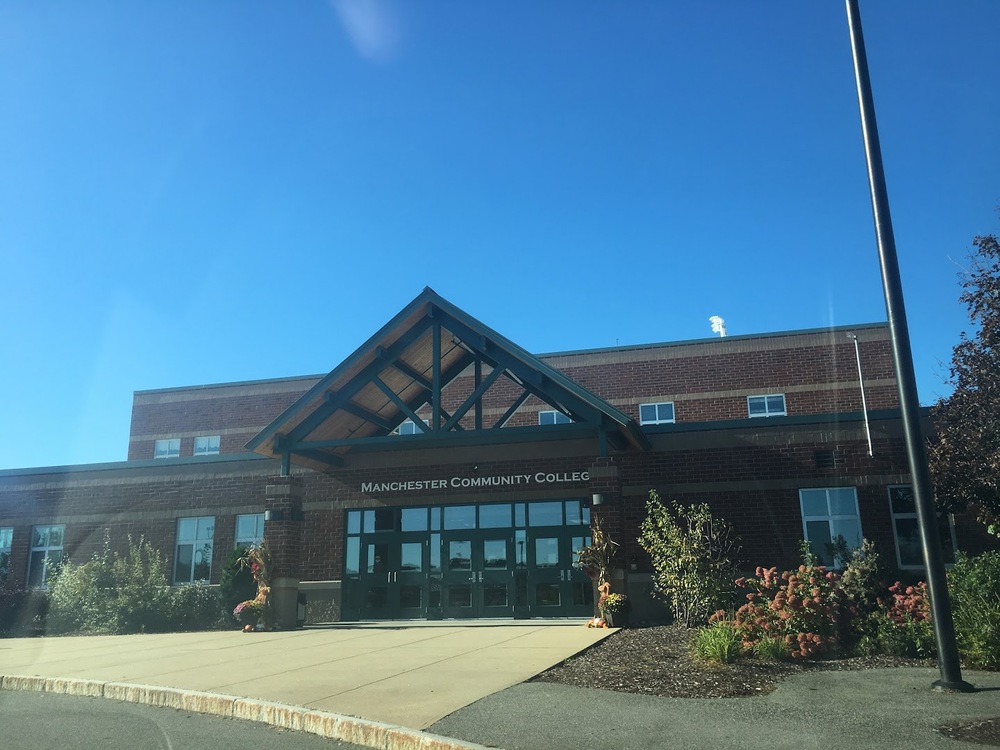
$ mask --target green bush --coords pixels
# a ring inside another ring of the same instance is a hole
[[[66,560],[55,575],[50,588],[50,607],[47,625],[51,632],[119,633],[158,631],[166,628],[164,613],[168,606],[167,567],[163,555],[142,538],[135,544],[130,537],[127,551],[123,556],[111,551],[109,541],[105,539],[104,548],[89,561],[78,566]]]
[[[49,605],[48,592],[39,590],[5,589],[0,589],[0,636],[15,637],[31,636],[44,631]]]
[[[699,629],[691,644],[692,651],[695,657],[704,661],[727,664],[736,661],[742,653],[741,637],[731,622],[719,621]]]
[[[174,587],[168,590],[168,604],[164,612],[165,625],[168,630],[179,631],[217,629],[231,625],[231,610],[225,610],[218,593],[213,587],[203,583],[191,583]]]
[[[713,516],[707,503],[687,506],[674,502],[666,506],[655,491],[651,491],[647,503],[647,517],[642,521],[639,543],[650,555],[653,568],[653,589],[655,594],[670,604],[676,621],[688,627],[707,622],[712,612],[732,606],[736,569],[730,559],[737,543],[728,522]]]
[[[956,640],[962,658],[977,666],[993,670],[1000,669],[1000,552],[993,551],[974,557],[959,554],[955,566],[948,574],[949,592],[951,596]]]

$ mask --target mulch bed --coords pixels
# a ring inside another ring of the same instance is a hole
[[[657,626],[622,630],[585,651],[537,676],[533,680],[647,695],[681,698],[727,698],[760,695],[773,691],[780,681],[792,675],[814,670],[851,670],[896,667],[935,667],[934,661],[884,656],[858,657],[828,661],[778,662],[743,660],[727,665],[712,665],[697,660],[691,655],[690,644],[696,630],[673,626]],[[1000,718],[985,721],[963,722],[939,728],[945,736],[978,744],[1000,746]]]

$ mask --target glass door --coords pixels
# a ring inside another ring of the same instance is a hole
[[[425,535],[405,534],[395,534],[388,538],[366,542],[362,551],[363,565],[359,578],[361,599],[360,603],[366,616],[375,619],[417,618],[426,617],[428,600],[428,546]]]
[[[567,546],[556,528],[529,535],[528,565],[530,573],[528,585],[528,603],[530,615],[534,617],[561,617],[566,593],[564,589],[566,570]]]
[[[473,566],[473,551],[478,536],[473,530],[461,531],[443,532],[441,536],[442,578],[442,609],[444,618],[469,618],[477,616],[475,604],[478,578],[481,572]]]
[[[474,555],[474,567],[478,567],[477,576],[478,589],[475,593],[478,598],[479,617],[509,617],[513,615],[514,609],[513,574],[514,570],[513,537],[509,531],[480,532],[480,538],[477,545],[478,561]]]
[[[443,616],[447,618],[486,617],[511,617],[514,611],[513,575],[514,569],[513,538],[510,530],[480,531],[469,531],[442,532],[443,584]]]

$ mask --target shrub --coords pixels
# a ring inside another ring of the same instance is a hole
[[[167,604],[166,563],[162,554],[142,538],[136,544],[130,537],[126,553],[122,555],[112,551],[107,536],[102,550],[86,563],[77,566],[66,560],[54,577],[50,589],[50,606],[48,625],[52,632],[126,633],[163,630],[166,625],[164,614]]]
[[[0,592],[0,635],[13,637],[34,635],[44,631],[49,605],[49,599],[47,591],[34,590],[10,589],[2,588]]]
[[[903,657],[926,658],[936,654],[936,646],[930,616],[929,601],[925,583],[921,582],[911,586],[902,584],[898,581],[889,588],[889,600],[880,599],[878,609],[868,612],[859,618],[857,629],[860,634],[856,649],[858,653],[869,655],[880,653]]]
[[[696,658],[706,661],[718,663],[732,663],[742,655],[741,637],[731,622],[717,621],[710,625],[699,629],[692,643],[692,651]]]
[[[749,590],[746,596],[747,602],[737,610],[733,623],[742,640],[742,647],[753,650],[763,640],[779,641],[791,658],[805,658],[838,653],[847,631],[852,612],[848,598],[840,586],[839,575],[820,566],[809,564],[813,561],[807,557],[807,562],[797,570],[778,573],[776,568],[757,568],[755,577],[737,579],[738,586]],[[726,616],[721,610],[712,619],[718,622]],[[770,649],[775,647],[768,645],[760,648]]]
[[[707,503],[687,506],[674,502],[666,506],[655,491],[651,491],[647,503],[647,517],[642,521],[639,543],[650,555],[653,568],[653,592],[671,605],[675,620],[689,627],[705,622],[714,611],[731,606],[734,594],[733,581],[736,571],[729,555],[735,552],[736,541],[730,525],[722,519],[714,518]]]
[[[977,666],[992,670],[1000,669],[1000,552],[986,552],[976,558],[959,554],[955,566],[948,574],[949,591],[952,601],[955,632],[958,649],[964,659]]]
[[[881,607],[881,599],[885,589],[886,577],[880,557],[875,546],[871,541],[864,539],[860,547],[849,551],[845,556],[846,564],[840,578],[840,586],[848,597],[859,614],[864,615],[878,611]]]
[[[188,583],[169,589],[169,602],[164,614],[167,629],[181,631],[215,629],[228,626],[231,621],[227,611],[223,609],[218,592],[209,585],[202,583]]]

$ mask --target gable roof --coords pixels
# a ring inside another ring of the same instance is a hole
[[[273,421],[245,446],[264,456],[283,458],[286,470],[289,460],[318,469],[344,465],[351,452],[563,439],[594,438],[599,442],[595,454],[604,455],[608,448],[649,450],[649,442],[635,420],[427,288],[365,343]],[[523,403],[532,395],[570,418],[573,423],[553,426],[506,426]],[[513,398],[506,411],[497,417],[495,409],[484,409],[483,396],[492,389],[494,399],[500,393]],[[405,420],[414,421],[418,434],[411,437],[391,434]],[[426,425],[416,412],[430,408]]]

